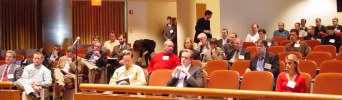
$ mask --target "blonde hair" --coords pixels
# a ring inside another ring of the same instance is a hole
[[[292,54],[289,54],[285,59],[289,61],[293,61],[296,66],[295,70],[297,74],[300,74],[299,63],[299,61],[296,55]]]

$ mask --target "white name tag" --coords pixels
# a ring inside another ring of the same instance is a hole
[[[170,29],[170,33],[173,33],[175,31],[171,30]]]
[[[295,43],[294,47],[300,47],[300,44],[299,43]]]
[[[340,32],[342,31],[338,29],[336,32]]]
[[[273,44],[269,42],[268,41],[267,46],[271,46]]]
[[[266,62],[264,68],[270,70],[272,66],[271,64],[267,63]]]
[[[317,40],[321,42],[321,39],[317,39]]]
[[[8,74],[7,77],[9,79],[13,79],[14,78],[14,74]]]
[[[329,42],[331,43],[335,43],[335,39],[330,39]]]
[[[169,56],[163,56],[162,59],[165,60],[169,60]]]
[[[239,55],[238,59],[242,59],[243,60],[244,59],[244,55]]]
[[[294,81],[288,81],[287,85],[285,85],[291,88],[294,88],[296,84]]]
[[[94,56],[94,59],[96,60],[100,59],[96,56]]]

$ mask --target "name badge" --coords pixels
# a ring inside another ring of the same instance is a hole
[[[242,59],[243,60],[244,59],[244,55],[239,55],[238,59]]]
[[[336,32],[340,32],[342,31],[338,29]]]
[[[294,88],[296,84],[294,81],[288,81],[287,85],[285,85],[291,88]]]
[[[96,56],[94,56],[94,59],[96,60],[100,59]]]
[[[163,56],[162,59],[165,60],[169,60],[169,56]]]
[[[13,79],[14,78],[14,74],[8,74],[7,77],[9,79]]]
[[[270,47],[272,44],[273,43],[268,42],[267,45],[268,46]]]
[[[272,66],[271,64],[267,63],[266,62],[264,68],[270,70]]]
[[[175,31],[171,30],[170,29],[170,33],[173,33]]]
[[[331,43],[335,43],[335,39],[330,39],[329,42]]]
[[[294,47],[300,47],[300,44],[299,43],[295,43]]]
[[[317,39],[317,40],[321,42],[321,39]]]

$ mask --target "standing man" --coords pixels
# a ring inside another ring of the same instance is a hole
[[[6,64],[0,66],[0,75],[1,73],[0,77],[1,81],[9,81],[14,82],[20,78],[22,74],[22,68],[18,65],[17,65],[13,62],[15,62],[16,53],[12,50],[8,50],[6,53],[6,55],[5,60]]]
[[[221,35],[222,38],[218,40],[218,45],[217,43],[218,47],[222,48],[223,45],[227,43],[229,43],[228,34],[228,29],[224,28],[223,30],[222,28]]]
[[[300,28],[300,30],[307,31],[308,29],[306,26],[306,19],[301,19]]]
[[[162,69],[169,69],[173,70],[175,67],[180,65],[180,61],[177,55],[173,54],[173,48],[174,46],[172,41],[168,40],[164,42],[164,51],[156,54],[154,56],[151,60],[149,65],[148,66],[148,72],[151,73],[155,70]]]
[[[35,53],[34,52],[33,63],[25,67],[21,78],[15,82],[15,85],[17,85],[19,89],[25,91],[26,95],[28,95],[34,98],[34,100],[40,100],[41,97],[38,94],[40,90],[44,87],[48,87],[51,85],[52,81],[51,75],[51,71],[48,69],[43,65],[42,66],[42,62],[44,58],[43,54],[39,52]]]
[[[194,42],[196,43],[200,42],[199,41],[197,37],[200,33],[204,33],[206,34],[208,39],[212,38],[212,34],[210,28],[210,20],[209,20],[212,16],[212,12],[210,10],[206,10],[205,12],[205,16],[204,17],[197,20],[195,28],[196,32],[194,38]]]
[[[177,54],[177,31],[176,18],[174,17],[171,19],[170,20],[169,24],[166,25],[163,31],[163,35],[165,40],[171,40],[175,45],[174,50],[173,48],[174,54]]]
[[[116,36],[114,32],[115,31],[111,31],[109,34],[109,40],[104,43],[104,48],[110,50],[111,54],[113,51],[112,51],[114,47],[114,46],[119,45],[119,41],[117,39],[116,41]]]
[[[286,37],[284,38],[289,39],[290,35],[289,37],[289,32],[288,31],[284,29],[284,23],[283,22],[279,22],[278,25],[279,30],[274,31],[273,37]]]

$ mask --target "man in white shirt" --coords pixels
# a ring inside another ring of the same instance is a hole
[[[222,48],[224,44],[229,43],[228,34],[228,29],[224,28],[223,30],[222,28],[221,35],[222,38],[218,40],[218,42],[217,46],[221,48]]]
[[[259,35],[258,32],[259,28],[258,24],[254,23],[253,25],[252,23],[252,33],[248,34],[245,41],[248,42],[254,42],[254,43],[259,39]]]
[[[109,33],[109,40],[104,43],[104,48],[108,50],[110,50],[111,53],[112,51],[114,47],[114,46],[119,45],[119,42],[120,41],[116,40],[116,36],[114,32],[113,31]]]

